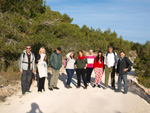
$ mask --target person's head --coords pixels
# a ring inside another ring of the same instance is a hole
[[[41,47],[39,51],[39,54],[46,54],[46,51],[44,47]]]
[[[108,52],[111,53],[113,52],[113,46],[109,45],[111,46],[108,46]]]
[[[61,48],[59,47],[58,46],[56,50],[57,54],[61,53]]]
[[[81,56],[85,56],[82,50],[79,50],[78,55]]]
[[[120,56],[122,59],[125,55],[125,52],[123,51],[120,52]]]
[[[75,53],[72,51],[70,55],[70,56],[72,59],[75,58]]]
[[[26,52],[29,53],[30,53],[31,49],[31,45],[27,45],[26,48]]]
[[[103,57],[102,51],[100,50],[99,49],[97,57],[97,62],[101,56],[101,60],[102,62],[104,58]]]
[[[89,50],[89,55],[93,55],[93,50]]]

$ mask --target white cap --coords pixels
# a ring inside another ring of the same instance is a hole
[[[90,50],[88,51],[93,53],[93,50]]]

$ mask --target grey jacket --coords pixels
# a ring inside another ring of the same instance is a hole
[[[22,70],[27,70],[28,68],[28,57],[26,51],[27,50],[24,50],[20,57],[19,65],[19,69]],[[30,66],[30,70],[35,70],[35,57],[33,53],[31,51],[31,61],[29,62],[31,62]]]

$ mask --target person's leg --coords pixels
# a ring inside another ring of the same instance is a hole
[[[45,77],[41,78],[43,79],[43,86],[42,84],[43,87],[42,88],[45,92]]]
[[[74,69],[72,69],[71,72],[71,79],[70,83],[71,83],[73,75],[74,75]],[[69,85],[70,85],[70,84],[69,83]]]
[[[118,78],[118,91],[121,91],[121,87],[122,79],[122,75],[119,75]]]
[[[100,82],[102,80],[103,72],[103,68],[100,68]]]
[[[98,68],[94,68],[95,75],[95,79],[94,83],[97,84],[98,82]]]
[[[39,81],[38,92],[41,91],[42,91],[42,78],[39,77]]]
[[[53,88],[54,86],[55,73],[55,71],[52,67],[52,75],[50,80],[50,84],[49,88]]]
[[[87,68],[86,71],[86,80],[88,84],[90,81],[90,68]]]
[[[87,87],[86,77],[85,72],[87,70],[83,69],[82,68],[81,73],[84,84],[85,87]]]
[[[54,87],[57,87],[59,75],[59,70],[55,70],[55,78],[54,83]]]
[[[68,78],[67,79],[67,83],[65,84],[69,85],[71,80],[71,70],[70,69],[66,69],[67,74]]]
[[[89,84],[91,81],[91,75],[93,71],[93,68],[90,68],[89,75]]]
[[[122,77],[124,84],[124,91],[127,92],[128,92],[128,84],[127,79],[127,75],[122,75]]]
[[[81,84],[81,78],[80,75],[81,75],[80,71],[81,73],[80,69],[76,69],[77,79],[77,85],[80,86]]]
[[[26,87],[26,91],[29,91],[31,83],[32,77],[32,70],[28,70],[27,72],[27,76]]]
[[[98,68],[98,83],[100,86],[101,82],[100,84],[102,76],[103,72],[103,69],[102,68]]]
[[[24,70],[21,76],[21,81],[22,93],[25,93],[26,91],[26,81],[27,71]]]
[[[105,85],[106,89],[108,86],[109,74],[110,70],[109,72],[110,69],[106,66],[105,67]]]
[[[111,68],[111,86],[114,87],[115,87],[115,66]]]
[[[72,78],[74,74],[74,69],[71,69],[70,72],[71,72],[70,77],[70,81],[68,85],[70,86],[70,84],[72,80]]]

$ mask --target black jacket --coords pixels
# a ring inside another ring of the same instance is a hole
[[[41,57],[40,54],[37,54],[35,57],[35,63],[38,64],[38,59],[39,61]],[[48,59],[47,57],[46,62],[48,65]]]
[[[121,61],[119,58],[117,66],[117,73],[121,75],[127,74],[128,71],[124,71],[125,67],[126,68],[130,69],[132,65],[132,62],[126,57],[124,57]]]

